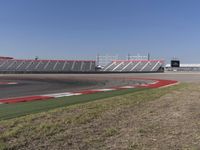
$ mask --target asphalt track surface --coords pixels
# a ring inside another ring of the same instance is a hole
[[[0,85],[0,98],[7,98],[25,96],[43,94],[47,94],[63,92],[76,91],[90,89],[105,88],[121,86],[126,85],[140,84],[144,83],[153,82],[145,79],[159,79],[176,80],[180,82],[191,82],[200,83],[200,73],[186,73],[169,72],[165,73],[147,73],[145,74],[141,73],[133,74],[135,73],[117,74],[0,74],[0,82],[16,82],[19,84],[13,85]],[[137,80],[129,80],[129,78],[137,78]]]
[[[21,97],[26,96],[40,95],[45,94],[49,94],[67,92],[76,92],[82,90],[96,89],[103,88],[118,87],[116,86],[130,85],[148,83],[153,81],[137,80],[126,80],[126,78],[118,79],[120,78],[113,78],[108,75],[106,76],[98,77],[95,75],[83,75],[79,74],[78,76],[77,74],[71,75],[73,74],[67,75],[68,74],[63,75],[51,74],[52,75],[42,74],[44,75],[40,74],[32,75],[34,74],[29,74],[23,75],[25,74],[16,75],[18,74],[15,74],[11,75],[0,75],[0,83],[5,83],[14,82],[18,83],[13,85],[5,84],[0,84],[0,99],[5,98]]]

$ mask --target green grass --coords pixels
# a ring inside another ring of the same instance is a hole
[[[13,118],[30,114],[35,113],[41,112],[56,108],[66,106],[72,105],[80,103],[84,103],[87,102],[101,99],[115,96],[120,95],[126,94],[132,92],[138,91],[141,90],[145,90],[140,88],[141,89],[130,89],[115,91],[103,92],[92,94],[75,96],[58,98],[49,100],[40,101],[28,102],[12,104],[1,104],[0,107],[0,120],[10,119]]]
[[[40,113],[34,114],[12,119],[0,121],[0,149],[67,149],[101,149],[105,144],[107,139],[120,135],[121,131],[117,123],[120,119],[118,116],[124,111],[129,110],[136,106],[159,98],[164,95],[185,87],[184,83],[176,86],[158,89],[153,89],[138,91],[138,89],[126,90],[111,92],[100,93],[75,97],[68,97],[50,101],[42,101],[43,107],[45,107],[45,104],[49,104],[48,109],[54,106],[53,104],[61,103],[57,107],[68,106]],[[39,106],[40,102],[36,102],[32,103],[22,103],[19,105],[28,106]],[[131,143],[127,146],[131,149],[137,148],[137,144]],[[42,108],[38,110],[34,110],[34,112],[39,112]],[[84,101],[89,103],[79,103]],[[139,131],[143,133],[143,128]],[[72,99],[69,103],[69,98]],[[65,145],[67,147],[61,147]],[[18,107],[18,109],[22,106]],[[71,105],[76,104],[78,105]],[[77,146],[79,147],[72,147]]]

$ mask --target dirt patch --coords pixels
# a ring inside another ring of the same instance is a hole
[[[176,87],[171,87],[160,89],[149,90],[102,100],[102,101],[83,104],[73,106],[35,115],[32,115],[12,120],[0,122],[1,126],[3,132],[0,139],[4,143],[9,143],[9,146],[13,149],[114,149],[112,150],[121,149],[196,149],[200,148],[200,94],[200,85],[196,84],[183,85],[178,91]]]
[[[120,113],[122,116],[119,118],[127,118],[125,119],[121,119],[117,126],[120,128],[119,135],[118,135],[106,140],[106,148],[111,149],[122,149],[126,148],[131,149],[199,149],[200,147],[200,93],[200,85],[192,85],[179,91],[175,91],[172,93],[164,96],[157,100],[149,102],[143,103],[134,107],[127,109]]]

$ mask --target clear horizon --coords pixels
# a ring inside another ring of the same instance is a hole
[[[200,46],[199,42],[200,36],[200,8],[200,1],[196,0],[171,0],[167,1],[153,0],[126,0],[122,2],[121,0],[100,0],[102,1],[87,0],[83,1],[79,0],[28,0],[0,0],[0,56],[9,56],[17,58],[33,58],[37,56],[42,59],[95,59],[97,54],[106,55],[118,55],[125,58],[128,54],[135,55],[147,55],[147,53],[151,53],[152,58],[156,58],[165,59],[167,62],[174,57],[180,59],[182,63],[200,63]]]

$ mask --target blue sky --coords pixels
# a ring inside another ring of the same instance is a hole
[[[125,56],[129,53],[133,55],[141,54],[146,55],[149,51],[153,57],[166,59],[167,61],[174,57],[177,57],[186,63],[200,63],[200,0],[0,0],[0,55],[5,56],[12,56],[16,58],[33,58],[37,56],[44,59],[94,59],[97,53],[104,55],[104,54]]]

